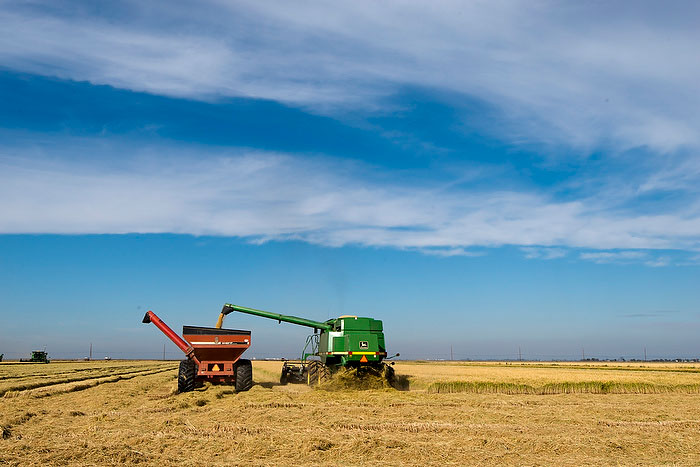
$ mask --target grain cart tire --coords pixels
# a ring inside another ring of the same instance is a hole
[[[252,366],[251,361],[246,359],[239,359],[235,365],[235,390],[238,392],[250,390],[253,385]]]
[[[280,383],[281,385],[285,385],[289,382],[288,381],[287,373],[283,371],[280,377]]]
[[[179,366],[178,379],[178,392],[181,393],[193,391],[195,387],[195,383],[197,370],[196,365],[193,361],[187,359],[180,362]]]

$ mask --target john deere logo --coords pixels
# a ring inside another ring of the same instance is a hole
[[[359,344],[359,348],[362,349],[367,349],[369,348],[368,341],[360,341]]]

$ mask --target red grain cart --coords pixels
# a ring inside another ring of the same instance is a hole
[[[153,323],[184,352],[188,358],[180,362],[178,378],[178,392],[185,392],[192,391],[196,383],[206,380],[219,383],[234,384],[236,391],[245,391],[251,388],[253,383],[251,361],[239,358],[251,344],[251,331],[191,326],[183,326],[183,337],[179,336],[151,311],[147,311],[142,323]]]

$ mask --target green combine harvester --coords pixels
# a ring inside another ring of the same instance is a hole
[[[358,375],[370,374],[386,378],[390,385],[394,383],[394,372],[392,367],[383,362],[387,357],[382,321],[371,318],[347,315],[321,322],[298,317],[285,315],[225,303],[215,327],[221,328],[225,316],[234,311],[286,322],[308,327],[314,329],[314,334],[308,336],[299,361],[284,361],[280,379],[281,385],[290,382],[305,383],[312,385],[320,383],[342,368],[355,369]],[[397,354],[389,358],[400,356]]]
[[[20,359],[20,362],[45,363],[50,363],[50,360],[48,359],[48,355],[46,351],[32,351],[31,353],[31,357],[28,359]]]

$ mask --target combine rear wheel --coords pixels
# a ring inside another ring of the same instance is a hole
[[[313,360],[307,364],[306,368],[307,376],[307,385],[314,386],[324,382],[330,379],[331,374],[329,368],[325,365],[319,361]]]
[[[181,393],[193,391],[195,387],[195,383],[197,370],[196,365],[193,361],[187,359],[180,362],[179,366],[178,381],[178,392]]]
[[[250,389],[253,385],[252,366],[250,360],[244,359],[239,359],[236,363],[234,368],[235,372],[235,389],[237,392],[246,391]]]

